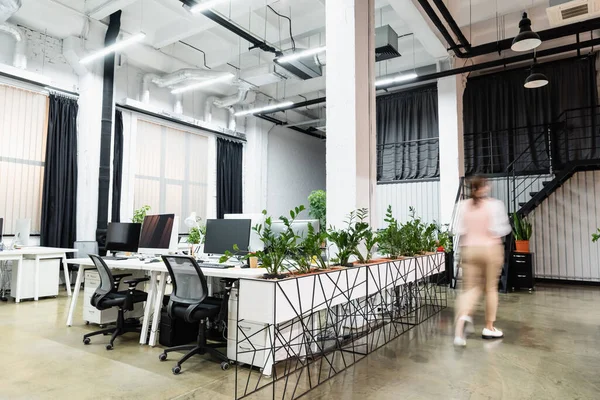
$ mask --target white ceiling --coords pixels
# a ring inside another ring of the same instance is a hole
[[[457,0],[446,0],[445,2],[454,18],[461,27],[480,22],[495,19],[497,15],[500,16],[518,12],[522,12],[535,7],[541,6],[548,7],[549,0]]]

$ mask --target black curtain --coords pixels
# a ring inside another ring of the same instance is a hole
[[[434,85],[384,96],[377,97],[376,110],[377,144],[377,171],[378,181],[395,181],[409,179],[418,179],[439,177],[439,140],[437,87]]]
[[[76,209],[77,187],[77,119],[78,105],[76,100],[57,95],[51,94],[49,100],[49,112],[42,203],[41,226],[40,238],[42,246],[72,248],[76,238]]]
[[[226,213],[242,213],[242,171],[243,165],[242,161],[243,155],[243,144],[220,138],[217,138],[217,218],[222,219]]]
[[[595,106],[597,102],[597,94],[595,56],[590,57],[563,60],[539,65],[538,71],[544,73],[550,81],[548,85],[538,89],[526,89],[523,85],[530,72],[529,68],[522,68],[468,79],[463,97],[463,107],[465,170],[466,174],[479,173],[501,173],[517,157],[524,152],[527,157],[521,157],[519,163],[523,168],[544,169],[548,167],[548,159],[537,159],[548,151],[540,137],[564,110]],[[538,149],[530,154],[529,149]]]
[[[113,159],[113,172],[112,195],[112,222],[120,222],[120,211],[122,183],[123,150],[123,123],[122,112],[116,109],[115,116],[114,140]]]

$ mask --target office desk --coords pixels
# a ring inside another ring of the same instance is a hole
[[[144,313],[140,338],[140,344],[145,344],[146,342],[151,309],[153,314],[151,331],[148,343],[151,346],[155,346],[157,341],[157,332],[159,325],[161,313],[162,302],[164,295],[167,275],[168,271],[163,262],[148,263],[135,258],[125,260],[104,260],[108,267],[112,269],[140,270],[150,272],[150,287],[148,291],[148,300],[144,309]],[[207,268],[201,268],[204,275],[208,277],[224,278],[228,279],[253,278],[258,278],[264,274],[264,269],[236,268],[223,269]],[[82,281],[84,270],[88,268],[95,268],[90,258],[80,258],[67,260],[69,264],[79,265],[75,286],[71,302],[66,325],[72,326],[74,314]]]
[[[17,288],[12,288],[16,304],[21,301],[21,287],[22,281],[21,276],[24,259],[31,259],[35,260],[34,273],[34,300],[37,301],[39,297],[39,261],[45,259],[51,259],[58,258],[62,259],[65,281],[68,295],[71,296],[71,291],[69,274],[67,266],[66,254],[78,252],[74,249],[43,247],[23,247],[19,249],[0,251],[0,261],[17,261]]]

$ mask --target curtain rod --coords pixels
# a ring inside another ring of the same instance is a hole
[[[40,82],[28,79],[15,75],[10,74],[2,71],[0,71],[0,76],[15,80],[45,89],[46,91],[51,92],[58,93],[76,98],[79,98],[79,93],[70,91],[56,87],[44,84]]]

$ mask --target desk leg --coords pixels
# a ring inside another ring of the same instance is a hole
[[[166,278],[167,274],[164,272],[160,272],[160,282],[157,287],[156,297],[152,325],[149,342],[148,344],[151,346],[155,346],[157,341],[156,335],[159,325],[161,313],[162,304],[165,288],[166,282]]]
[[[79,265],[76,281],[71,300],[67,321],[66,325],[69,327],[72,326],[73,320],[73,315],[75,310],[82,281],[83,277],[84,269],[84,265]]]
[[[21,299],[21,294],[22,280],[23,258],[22,256],[17,260],[17,276],[15,292],[16,291],[14,298],[15,296],[15,303],[19,303]]]
[[[157,284],[157,280],[158,272],[154,271],[151,271],[150,287],[149,288],[147,297],[147,301],[145,302],[143,319],[140,337],[140,344],[146,344],[148,334],[148,330],[149,318],[153,305],[152,300],[154,299],[154,295],[156,291]]]
[[[39,255],[36,255],[34,265],[34,300],[38,302],[39,296],[39,269],[40,259]]]
[[[67,294],[68,296],[72,296],[71,286],[69,270],[67,262],[66,256],[64,253],[61,258],[62,263],[63,267],[64,277],[66,286]]]

